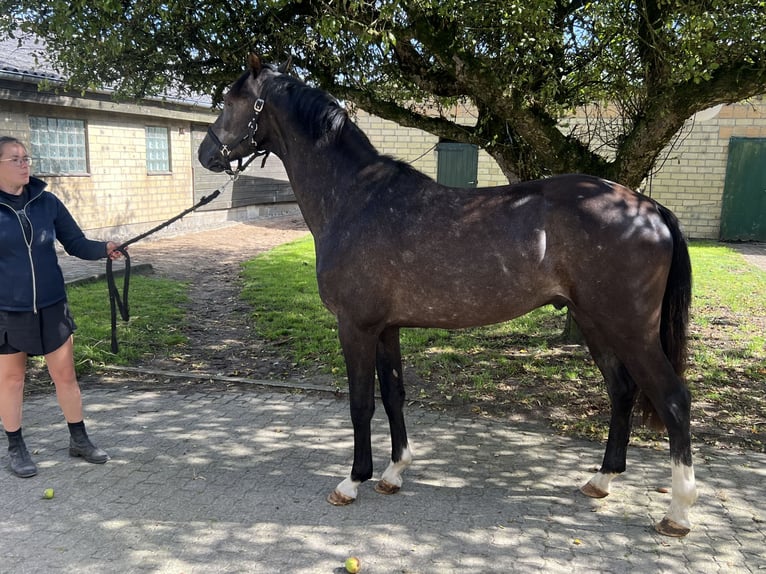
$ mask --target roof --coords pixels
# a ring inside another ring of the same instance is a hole
[[[25,35],[17,38],[0,39],[0,73],[18,76],[22,79],[28,79],[38,81],[43,79],[62,83],[66,78],[57,72],[47,60],[40,60],[36,58],[34,52],[42,47],[41,40],[29,35]]]
[[[31,34],[25,34],[17,37],[0,39],[0,75],[34,83],[38,83],[45,80],[56,83],[64,83],[67,78],[56,70],[54,66],[44,55],[45,44],[43,40]],[[165,94],[146,98],[148,100],[156,100],[168,101],[179,104],[208,108],[212,107],[212,98],[208,95],[200,94],[184,95],[177,93],[169,92]],[[103,88],[102,93],[113,93],[111,88]]]

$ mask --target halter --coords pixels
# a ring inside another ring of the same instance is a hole
[[[258,122],[260,114],[264,106],[264,100],[258,97],[253,104],[253,114],[248,124],[247,132],[234,143],[232,147],[236,148],[243,142],[249,140],[249,149],[253,150],[251,157],[243,164],[242,158],[237,159],[238,164],[236,170],[226,169],[225,172],[229,175],[235,178],[258,156],[265,156],[263,160],[262,167],[265,163],[266,159],[270,152],[266,150],[258,150],[258,146],[255,140],[255,135],[258,129]],[[224,161],[228,163],[231,150],[228,145],[222,142],[214,132],[211,125],[208,127],[207,134],[217,146]]]

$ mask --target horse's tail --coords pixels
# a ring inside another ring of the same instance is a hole
[[[681,231],[679,222],[674,214],[663,206],[658,205],[659,210],[665,221],[671,233],[673,240],[673,254],[663,301],[661,321],[661,338],[664,351],[679,377],[683,378],[686,366],[688,329],[689,315],[692,297],[692,271],[690,258],[686,241]]]
[[[692,297],[692,270],[688,247],[677,218],[669,209],[657,204],[658,209],[671,234],[673,242],[673,253],[662,305],[660,333],[663,350],[679,378],[683,381],[687,358],[687,344],[689,315]],[[655,409],[645,394],[642,398],[642,408],[647,426],[660,430],[664,428]]]

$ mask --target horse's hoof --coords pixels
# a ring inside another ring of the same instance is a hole
[[[579,489],[585,495],[591,498],[604,498],[608,496],[609,492],[603,490],[595,486],[588,482]]]
[[[327,501],[331,504],[335,506],[345,506],[350,504],[354,502],[355,498],[348,496],[343,494],[337,490],[335,490],[327,497]]]
[[[397,493],[400,489],[400,487],[382,479],[375,484],[374,489],[375,491],[382,494],[389,495]]]
[[[659,523],[655,525],[655,530],[659,533],[666,536],[679,538],[685,536],[690,532],[690,528],[681,525],[666,517]]]

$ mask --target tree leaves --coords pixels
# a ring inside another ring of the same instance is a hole
[[[301,0],[232,0],[228,2],[175,0],[15,0],[4,0],[0,33],[11,34],[18,26],[45,39],[51,56],[74,87],[109,86],[122,98],[137,98],[171,89],[211,93],[219,100],[225,86],[241,72],[248,53],[254,49],[275,63],[292,54],[303,77],[375,114],[449,138],[481,146],[495,158],[505,172],[523,178],[568,171],[588,171],[636,186],[646,176],[659,153],[692,113],[719,103],[736,101],[765,91],[766,7],[764,0],[708,0],[679,3],[666,0],[540,0],[536,2],[441,0]],[[558,123],[576,108],[609,104],[611,116],[597,113],[599,120],[569,131]],[[433,110],[448,109],[460,100],[478,110],[476,125],[459,126],[445,113],[434,119]],[[423,103],[433,108],[429,114],[418,111]],[[587,146],[596,140],[607,145]]]

